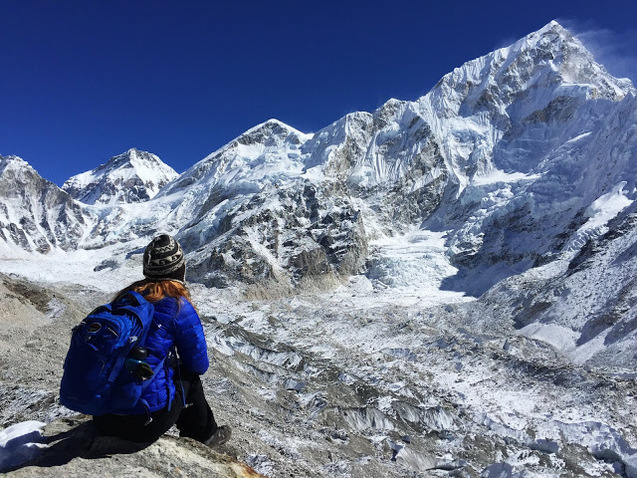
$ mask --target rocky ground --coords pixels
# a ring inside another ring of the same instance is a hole
[[[233,426],[234,439],[218,451],[268,477],[393,477],[636,476],[637,423],[632,413],[637,401],[635,378],[613,372],[575,366],[544,343],[515,334],[512,324],[473,319],[481,302],[426,306],[414,299],[401,304],[380,300],[370,301],[376,292],[358,283],[331,293],[264,300],[246,300],[232,291],[194,287],[193,293],[206,329],[213,365],[203,381],[218,422]],[[71,328],[97,304],[106,301],[109,295],[87,287],[39,285],[12,277],[0,275],[0,399],[0,425],[4,427],[29,420],[70,424],[63,418],[76,416],[57,404],[58,387]],[[193,461],[217,463],[219,455],[207,453],[195,444],[168,437],[149,448],[135,453],[111,453],[93,462],[85,452],[46,471],[76,476],[106,466],[124,466],[142,470],[145,476],[186,476]],[[42,474],[42,468],[21,468],[9,475]],[[164,458],[154,470],[147,465],[156,454]]]
[[[146,444],[136,444],[123,440],[96,435],[89,421],[84,418],[67,418],[56,420],[45,427],[40,439],[48,446],[32,460],[8,473],[14,477],[71,476],[93,476],[99,469],[99,476],[110,477],[130,476],[165,477],[213,476],[219,478],[255,478],[264,477],[248,466],[227,455],[214,450],[191,439],[182,439],[167,435],[152,443]]]

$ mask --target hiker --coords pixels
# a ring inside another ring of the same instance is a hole
[[[143,272],[145,279],[134,283],[120,292],[117,298],[132,290],[139,293],[154,306],[154,313],[149,331],[142,350],[144,362],[148,364],[150,370],[157,368],[164,357],[168,357],[156,371],[152,381],[142,392],[142,399],[134,408],[117,413],[93,417],[93,422],[99,433],[138,442],[154,441],[176,424],[182,437],[190,437],[211,446],[219,446],[231,437],[230,426],[218,426],[205,396],[200,376],[208,370],[209,362],[206,342],[201,322],[185,284],[185,258],[181,246],[173,237],[164,234],[157,237],[146,247],[143,258]],[[172,354],[176,347],[177,358]]]

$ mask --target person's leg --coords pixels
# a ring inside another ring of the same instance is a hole
[[[176,373],[175,387],[179,389],[179,393],[183,392],[186,404],[181,411],[176,423],[182,437],[189,437],[205,443],[218,429],[213,413],[206,399],[200,377],[196,374],[182,370]]]
[[[118,415],[112,414],[93,417],[93,423],[98,432],[103,435],[116,437],[127,440],[137,442],[151,442],[156,440],[173,426],[180,415],[183,406],[183,402],[178,392],[172,405],[168,411],[168,407],[150,414],[152,421],[148,421],[149,415],[145,414],[139,415]]]

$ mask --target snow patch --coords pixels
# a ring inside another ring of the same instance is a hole
[[[487,173],[474,177],[472,184],[476,186],[481,186],[489,184],[502,183],[514,183],[524,181],[534,181],[542,176],[539,174],[527,174],[519,172],[508,173],[494,168]]]
[[[627,183],[625,180],[618,184],[608,193],[601,196],[592,203],[587,209],[585,214],[588,219],[575,233],[564,249],[567,252],[575,252],[580,250],[581,248],[590,238],[597,237],[608,232],[607,223],[634,202],[627,197],[627,192],[623,190]]]
[[[39,421],[26,421],[11,426],[0,431],[0,472],[2,472],[18,466],[36,457],[40,452],[46,439],[42,435],[42,428],[47,424]]]

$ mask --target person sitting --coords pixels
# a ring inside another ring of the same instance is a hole
[[[190,437],[211,446],[218,446],[228,441],[232,434],[230,426],[218,426],[205,396],[200,376],[208,370],[209,362],[206,340],[200,318],[192,302],[185,281],[186,263],[181,245],[171,236],[163,234],[154,238],[145,250],[143,258],[143,273],[145,278],[130,285],[118,293],[116,298],[131,290],[139,293],[154,306],[154,315],[144,346],[145,361],[153,369],[168,357],[143,392],[142,398],[134,408],[117,413],[92,417],[98,433],[138,442],[154,441],[176,424],[181,437]]]

